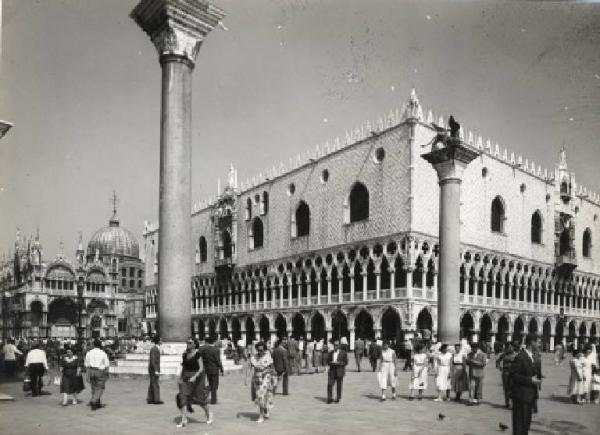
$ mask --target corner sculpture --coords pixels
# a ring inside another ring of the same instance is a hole
[[[432,151],[438,150],[444,148],[458,146],[462,141],[460,137],[460,125],[451,114],[448,121],[449,130],[434,123],[430,124],[437,132],[436,136],[428,143],[422,147],[431,146]]]

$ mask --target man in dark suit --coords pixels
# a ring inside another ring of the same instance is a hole
[[[154,344],[150,351],[149,355],[148,370],[150,383],[148,388],[147,399],[147,404],[164,404],[160,399],[160,388],[159,384],[160,368],[160,337],[154,336],[152,340]]]
[[[536,368],[534,364],[534,353],[539,351],[540,341],[538,337],[532,333],[526,336],[525,349],[520,351],[513,361],[510,369],[511,397],[513,401],[512,415],[513,435],[528,435],[531,421],[533,407],[538,394],[538,389],[541,384],[541,379],[538,377]]]
[[[211,393],[211,404],[217,404],[217,392],[219,385],[219,373],[224,376],[224,371],[221,360],[221,353],[219,348],[215,344],[215,340],[212,338],[208,340],[208,344],[200,347],[200,354],[202,357],[204,365],[204,369],[207,377],[209,386]]]
[[[369,360],[370,363],[372,368],[372,371],[375,372],[377,367],[377,362],[379,359],[381,355],[381,349],[378,344],[376,340],[372,340],[369,346],[368,352]]]
[[[273,364],[279,380],[282,380],[283,385],[282,388],[282,395],[288,395],[288,380],[290,369],[290,361],[288,357],[288,352],[285,348],[282,339],[277,343],[277,347],[273,350],[272,354]],[[274,392],[276,392],[276,386]]]
[[[357,369],[359,373],[361,370],[361,362],[365,349],[365,343],[360,337],[355,340],[354,345],[354,353]]]
[[[333,385],[337,383],[337,394],[335,402],[337,403],[341,400],[342,392],[343,379],[345,375],[345,368],[348,362],[347,354],[344,350],[340,349],[340,343],[338,339],[334,343],[334,347],[333,351],[329,352],[328,359],[329,370],[328,373],[327,396],[327,402],[328,404],[332,403],[332,395]]]

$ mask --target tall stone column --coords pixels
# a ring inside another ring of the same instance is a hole
[[[462,174],[469,163],[478,156],[478,152],[466,147],[459,139],[452,138],[449,145],[435,150],[435,143],[432,151],[421,156],[433,166],[437,173],[440,187],[439,226],[439,269],[437,310],[438,316],[438,340],[445,343],[457,343],[460,338],[460,279],[459,275],[460,263],[460,190],[462,179]]]
[[[206,36],[224,17],[224,12],[204,1],[196,0],[143,0],[131,11],[131,17],[151,39],[158,51],[162,74],[161,122],[160,139],[159,250],[159,330],[164,342],[184,342],[190,334],[190,322],[191,310],[190,286],[192,271],[191,220],[191,125],[192,73],[199,48]]]

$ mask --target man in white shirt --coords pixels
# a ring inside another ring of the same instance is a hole
[[[39,343],[35,343],[27,354],[25,363],[25,367],[27,368],[30,378],[32,391],[32,396],[39,396],[41,393],[42,383],[41,378],[48,369],[48,365],[45,351],[41,349]]]
[[[87,352],[85,359],[85,365],[88,375],[88,380],[91,386],[92,394],[91,400],[89,404],[94,411],[105,406],[100,401],[105,388],[106,379],[108,378],[109,366],[109,360],[107,354],[101,349],[101,341],[98,339],[94,339],[94,348]]]
[[[5,365],[5,370],[7,378],[11,378],[15,376],[16,364],[16,355],[22,355],[22,353],[15,345],[13,339],[8,339],[6,344],[4,345],[3,349]]]

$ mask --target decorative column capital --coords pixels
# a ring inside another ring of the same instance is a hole
[[[440,184],[451,182],[461,182],[462,174],[464,170],[471,161],[481,154],[477,151],[464,145],[463,141],[453,140],[452,145],[436,149],[421,156],[426,160],[434,167],[438,174]]]
[[[151,39],[161,57],[170,55],[183,58],[193,65],[201,44],[208,34],[225,16],[225,12],[203,0],[141,0],[139,4],[131,11],[131,17]]]

